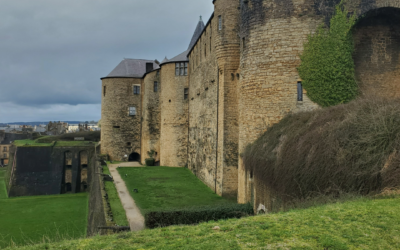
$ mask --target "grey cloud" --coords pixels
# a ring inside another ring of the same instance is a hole
[[[60,105],[99,104],[101,99],[100,92],[100,77],[106,76],[124,58],[163,59],[165,55],[170,58],[186,50],[200,14],[206,19],[212,14],[213,6],[210,0],[145,0],[40,0],[0,0],[0,80],[0,103],[11,103],[22,106],[33,106],[37,108],[31,111],[43,115],[39,112],[41,105]]]

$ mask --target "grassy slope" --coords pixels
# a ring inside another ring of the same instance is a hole
[[[227,203],[233,201],[222,198],[217,195],[192,174],[190,170],[183,168],[153,167],[144,167],[142,168],[119,168],[118,170],[125,182],[134,200],[143,213],[147,211],[174,208],[178,208],[190,206],[207,205]],[[134,189],[139,189],[138,193],[133,192]]]
[[[86,235],[88,197],[86,193],[69,195],[43,196],[14,198],[7,199],[3,177],[4,171],[0,169],[0,248],[9,246],[11,239],[18,245],[42,241],[44,236],[52,240],[67,238],[78,238]]]
[[[17,146],[44,146],[42,147],[49,146],[53,146],[53,144],[51,143],[39,143],[35,140],[15,140],[13,144]]]
[[[110,204],[111,210],[113,215],[113,219],[116,224],[120,226],[129,226],[129,222],[127,220],[125,211],[122,205],[115,186],[113,182],[107,182],[109,181],[105,182],[105,188],[108,195],[108,200]],[[106,174],[111,175],[107,166],[103,166],[103,173]]]
[[[205,223],[195,226],[177,226],[109,236],[98,236],[93,238],[69,241],[46,245],[47,249],[185,249],[330,249],[400,249],[400,215],[398,211],[400,204],[400,198],[393,199],[382,199],[374,200],[362,199],[350,202],[332,204],[300,210],[293,210],[289,212],[222,221]],[[44,249],[45,245],[38,245],[22,248],[31,250]],[[221,230],[211,230],[215,226],[219,226]]]
[[[0,168],[0,200],[3,199],[7,198],[6,186],[4,178],[6,171],[6,169],[4,168]]]

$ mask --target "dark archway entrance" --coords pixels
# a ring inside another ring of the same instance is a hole
[[[366,96],[375,96],[400,98],[400,9],[388,7],[369,11],[362,17],[354,27],[353,34],[355,49],[354,57],[356,78],[362,93]]]
[[[131,153],[129,156],[128,162],[129,160],[129,162],[133,162],[135,161],[140,162],[140,154],[136,153]]]

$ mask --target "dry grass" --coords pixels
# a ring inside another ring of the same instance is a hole
[[[370,99],[360,99],[344,105],[321,109],[316,111],[291,114],[286,117],[279,123],[274,125],[254,143],[248,146],[243,156],[245,168],[249,171],[254,171],[255,182],[272,191],[280,206],[296,200],[305,200],[319,196],[339,197],[345,194],[358,194],[362,195],[379,193],[385,189],[392,189],[398,187],[400,182],[400,100]]]

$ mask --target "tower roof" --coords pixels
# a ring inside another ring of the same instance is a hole
[[[112,72],[102,79],[107,78],[143,78],[143,77],[146,73],[146,64],[149,63],[153,63],[153,70],[160,68],[157,62],[153,60],[135,59],[125,59],[118,64],[118,65]]]
[[[192,48],[195,44],[198,39],[201,35],[204,29],[205,25],[203,21],[201,16],[200,15],[200,19],[195,30],[190,43],[188,49],[189,50],[193,49]]]

